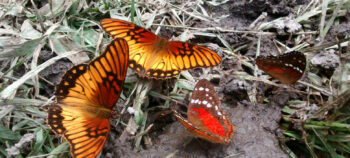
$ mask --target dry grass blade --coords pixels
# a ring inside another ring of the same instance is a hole
[[[350,105],[350,89],[349,89],[337,97],[334,101],[331,102],[326,104],[315,113],[311,118],[324,118],[328,113],[331,109],[339,109],[344,106],[349,105]]]
[[[5,100],[5,99],[9,99],[10,97],[18,88],[20,86],[27,80],[38,74],[41,71],[54,63],[58,60],[69,56],[72,55],[79,53],[80,52],[74,51],[70,51],[72,52],[67,52],[58,56],[54,57],[49,60],[38,66],[34,69],[30,71],[21,77],[21,78],[14,82],[3,90],[0,94],[0,99]]]
[[[336,17],[337,17],[338,13],[339,12],[341,7],[343,6],[344,0],[340,0],[337,5],[335,9],[334,8],[333,13],[331,19],[330,19],[325,27],[326,28],[321,28],[322,30],[320,31],[320,35],[322,39],[321,42],[326,35],[330,28],[333,24]]]
[[[37,66],[37,64],[38,60],[42,45],[40,42],[37,47],[36,47],[34,52],[33,54],[33,58],[31,64],[31,69],[34,70]],[[33,82],[35,90],[35,91],[34,95],[37,96],[39,96],[40,89],[39,88],[39,76],[36,75],[32,77]]]
[[[323,49],[331,47],[337,45],[338,43],[340,44],[344,44],[342,43],[350,41],[350,37],[348,37],[344,39],[340,39],[339,41],[334,41],[321,44],[323,45],[311,47],[299,50],[302,52],[312,52],[319,51]]]
[[[44,101],[35,99],[31,99],[17,98],[12,98],[14,99],[9,99],[2,102],[0,102],[0,106],[8,105],[21,106],[42,106],[42,105],[47,103],[47,101]]]
[[[298,83],[300,83],[310,87],[321,92],[322,93],[328,96],[336,96],[332,93],[328,91],[330,90],[325,89],[309,83],[301,81],[298,81]]]

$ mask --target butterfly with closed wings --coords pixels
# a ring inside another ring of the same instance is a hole
[[[127,42],[123,39],[115,39],[107,46],[102,54],[91,61],[87,64],[80,64],[73,67],[64,74],[59,84],[56,86],[55,95],[57,99],[57,103],[49,108],[48,113],[47,123],[55,133],[62,135],[69,144],[72,157],[79,158],[94,158],[98,156],[102,149],[107,139],[110,129],[110,124],[109,119],[113,113],[112,109],[116,103],[121,93],[126,75],[128,59],[128,47]]]
[[[300,52],[294,51],[279,56],[277,57],[273,56],[263,57],[258,57],[255,61],[258,67],[269,75],[278,80],[282,83],[287,84],[293,84],[297,82],[302,76],[305,70],[306,66],[306,58],[304,54]]]
[[[221,105],[218,95],[215,90],[212,84],[206,79],[201,79],[196,85],[192,94],[187,110],[187,120],[176,110],[172,106],[172,110],[178,120],[189,132],[195,136],[209,141],[215,143],[229,144],[234,134],[235,130],[235,126],[231,124],[230,119],[222,112],[220,107]]]
[[[159,37],[150,31],[137,25],[133,24],[129,22],[117,19],[102,19],[101,24],[102,28],[110,35],[114,38],[123,38],[128,42],[130,55],[129,60],[129,65],[139,76],[157,79],[164,79],[177,76],[181,70],[184,70],[202,67],[210,67],[218,65],[221,61],[221,57],[215,52],[205,47],[189,43],[177,41],[169,41],[165,38]]]

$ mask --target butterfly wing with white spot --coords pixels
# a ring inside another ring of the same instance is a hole
[[[220,107],[221,105],[218,95],[215,90],[212,84],[206,79],[201,79],[196,85],[189,103],[187,114],[188,122],[199,129],[203,132],[213,137],[212,139],[204,138],[213,142],[225,142],[226,145],[232,138],[234,131],[234,127],[231,123],[228,117],[222,112]]]
[[[305,70],[306,66],[306,58],[304,54],[300,52],[294,51],[278,56],[279,57],[271,56],[263,57],[259,57],[256,59],[256,63],[261,70],[262,70],[274,78],[285,84],[292,84],[298,81],[302,76]]]

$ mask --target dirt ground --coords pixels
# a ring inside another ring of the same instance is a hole
[[[260,104],[254,105],[250,103],[245,88],[250,87],[253,82],[243,82],[236,79],[238,77],[229,73],[236,70],[242,70],[241,65],[232,59],[224,59],[223,64],[223,72],[220,77],[213,82],[219,87],[218,92],[223,100],[228,105],[222,107],[230,118],[232,122],[236,127],[236,132],[232,141],[229,145],[212,144],[206,141],[191,137],[188,133],[172,115],[165,116],[167,121],[159,121],[154,123],[163,124],[161,128],[152,130],[149,133],[152,145],[146,146],[143,151],[137,152],[133,152],[132,140],[126,140],[125,135],[111,134],[113,139],[109,139],[104,149],[102,157],[154,157],[181,157],[185,158],[194,157],[198,158],[245,157],[263,158],[266,157],[289,157],[281,150],[278,137],[282,135],[278,125],[281,118],[281,106],[285,104],[291,96],[285,91],[275,96],[260,96],[272,98],[277,103],[265,104]],[[212,10],[212,15],[219,16],[226,14],[230,15],[226,19],[216,25],[225,28],[234,28],[238,30],[244,30],[263,12],[267,12],[267,19],[277,18],[278,16],[294,15],[293,7],[297,5],[302,5],[308,3],[305,1],[290,1],[286,0],[280,1],[270,1],[262,0],[254,1],[244,0],[242,1],[232,1],[223,6],[211,8],[206,8]],[[242,37],[241,34],[229,33],[222,34],[231,45],[237,45],[257,37]],[[276,50],[270,39],[264,39],[264,42],[268,40],[270,44],[262,46],[262,54]],[[255,55],[256,48],[252,48],[239,52],[242,54],[251,55]],[[199,28],[214,24],[203,23],[199,23],[194,26]],[[261,91],[267,87],[260,85]]]
[[[243,71],[250,75],[254,73],[240,62],[243,62],[235,58],[223,58],[222,66],[210,70],[209,74],[220,74],[211,80],[224,104],[222,108],[235,126],[236,131],[230,145],[214,144],[191,136],[187,132],[171,113],[170,109],[162,109],[158,107],[166,102],[158,98],[149,98],[149,116],[145,126],[154,125],[146,134],[140,143],[140,148],[135,148],[135,138],[126,131],[125,125],[117,124],[116,118],[111,120],[112,128],[107,141],[101,154],[100,158],[112,158],[116,157],[125,158],[139,157],[160,158],[166,157],[187,158],[222,158],[226,157],[249,158],[285,158],[289,156],[282,148],[285,144],[281,141],[284,137],[280,124],[282,120],[282,110],[289,100],[294,99],[304,100],[309,99],[306,95],[302,95],[296,91],[305,91],[306,85],[295,85],[278,87],[250,80],[242,81],[235,72]],[[225,19],[215,23],[211,23],[204,21],[193,21],[192,27],[198,28],[217,27],[234,30],[249,31],[253,30],[256,25],[252,24],[284,17],[295,18],[297,7],[301,8],[308,4],[310,0],[232,0],[222,5],[216,6],[208,6],[204,5],[206,10],[210,13],[213,19],[228,15]],[[332,75],[334,70],[339,64],[339,58],[328,52],[323,52],[318,55],[308,59],[315,67],[319,66],[321,70],[316,74],[326,78]],[[60,78],[73,64],[67,59],[62,59],[42,71],[39,75],[54,84],[59,82]],[[272,39],[277,39],[291,47],[296,43],[290,43],[290,36],[279,35],[277,36],[262,36],[260,51],[262,56],[279,54]],[[227,33],[219,32],[227,43],[234,48],[257,40],[260,36],[252,34],[236,33],[231,32]],[[350,16],[348,12],[346,18],[335,27],[332,27],[324,40],[332,42],[336,38],[340,38],[350,34]],[[161,94],[167,94],[173,87],[175,80],[155,82],[152,90]],[[238,54],[251,59],[255,58],[257,47],[255,43],[239,51]],[[194,43],[198,42],[203,43],[208,42],[218,44],[221,48],[225,47],[218,38],[200,36],[190,41]],[[56,55],[49,51],[41,51],[38,63],[42,63]],[[256,94],[257,98],[256,104],[251,103],[248,92],[254,85],[257,90]],[[44,84],[41,93],[53,94],[54,85]],[[195,77],[200,78],[204,70],[199,69],[188,71]],[[163,27],[160,34],[166,36],[170,33],[175,33],[174,29]],[[120,118],[126,124],[132,115],[125,112]],[[211,49],[217,51],[219,55],[224,56],[222,50],[214,45]],[[19,68],[13,74],[19,77],[25,73]],[[289,32],[285,29],[278,30],[271,28],[269,32]],[[118,109],[123,109],[124,101],[118,101]],[[301,80],[309,81],[305,74]],[[311,103],[316,103],[317,99],[311,98]],[[258,76],[264,72],[258,71]],[[255,21],[261,16],[262,20]],[[316,28],[307,28],[311,30]],[[274,82],[278,81],[270,79]]]
[[[186,130],[175,119],[171,122],[163,127],[161,131],[153,131],[150,133],[153,144],[148,148],[140,152],[135,152],[133,151],[131,142],[120,137],[110,139],[104,149],[105,157],[119,157],[123,158],[132,157],[153,157],[151,158],[172,156],[177,157],[196,158],[217,157],[217,158],[224,157],[289,157],[280,149],[277,137],[279,132],[278,127],[281,112],[279,107],[275,106],[271,106],[244,104],[237,102],[237,104],[232,106],[224,107],[224,109],[236,127],[236,133],[230,145],[215,144],[189,136]]]
[[[263,158],[267,157],[280,158],[289,156],[281,148],[281,143],[278,138],[284,138],[279,125],[281,118],[281,108],[291,99],[297,99],[304,100],[306,98],[292,92],[288,92],[285,88],[277,88],[259,83],[258,86],[258,92],[260,96],[256,105],[251,104],[247,95],[246,89],[251,87],[253,82],[237,80],[237,76],[231,73],[238,70],[244,70],[239,61],[230,59],[223,59],[222,72],[220,77],[211,81],[218,87],[218,92],[222,100],[228,106],[222,106],[236,128],[236,132],[232,141],[229,145],[213,144],[206,141],[191,137],[189,134],[172,115],[166,115],[163,121],[148,122],[158,124],[158,127],[149,131],[150,141],[150,145],[145,145],[144,151],[136,152],[133,151],[132,141],[125,138],[127,134],[111,134],[113,139],[109,139],[104,149],[102,157],[173,157],[220,158],[225,157],[254,158]],[[230,15],[226,19],[216,24],[203,22],[194,24],[194,27],[218,26],[224,28],[234,28],[238,30],[244,30],[265,11],[267,14],[265,20],[275,19],[282,16],[288,16],[293,17],[295,13],[294,7],[298,5],[306,5],[308,1],[293,0],[293,1],[286,0],[278,1],[260,0],[254,1],[245,0],[241,1],[232,1],[223,6],[207,8],[211,10],[213,16]],[[242,34],[232,33],[222,33],[223,37],[228,41],[230,45],[235,46],[256,39],[256,36],[242,36]],[[265,37],[261,40],[265,43],[261,46],[261,51],[262,55],[276,55],[276,48],[272,41],[273,37]],[[331,36],[349,34],[349,23],[346,22],[331,30]],[[249,49],[241,50],[239,54],[254,57],[256,52],[256,47],[252,45]],[[306,86],[296,85],[295,89],[303,90]],[[264,98],[269,98],[271,102],[267,103],[262,102]],[[333,68],[337,60],[331,60],[325,63],[333,63]],[[287,40],[286,37],[280,36],[278,38]],[[324,61],[321,59],[313,59],[317,61]],[[199,39],[203,41],[212,39]],[[195,74],[199,72],[194,71],[190,71]]]

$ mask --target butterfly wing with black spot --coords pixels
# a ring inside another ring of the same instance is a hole
[[[185,70],[198,68],[203,67],[212,67],[218,65],[221,61],[221,57],[215,52],[207,48],[202,46],[184,42],[170,41],[167,46],[167,49],[164,49],[161,54],[158,58],[158,61],[154,62],[147,71],[147,75],[150,75],[156,78],[166,78],[173,77],[179,74],[181,70]]]
[[[221,62],[221,58],[213,51],[205,47],[189,43],[173,41],[169,41],[163,38],[157,36],[148,30],[129,22],[117,19],[103,19],[100,24],[106,32],[114,38],[122,38],[126,39],[129,45],[130,51],[129,65],[139,76],[160,79],[170,78],[179,74],[181,70],[193,69],[194,68],[216,66]]]
[[[111,116],[112,109],[117,101],[122,90],[127,71],[128,55],[128,46],[126,41],[122,39],[116,39],[109,44],[101,55],[97,57],[87,64],[81,64],[73,67],[65,73],[60,82],[56,87],[55,94],[57,98],[57,104],[51,107],[48,112],[48,117],[47,121],[53,131],[64,136],[71,148],[71,153],[73,157],[97,157],[102,149],[110,130],[110,126],[109,119]]]

